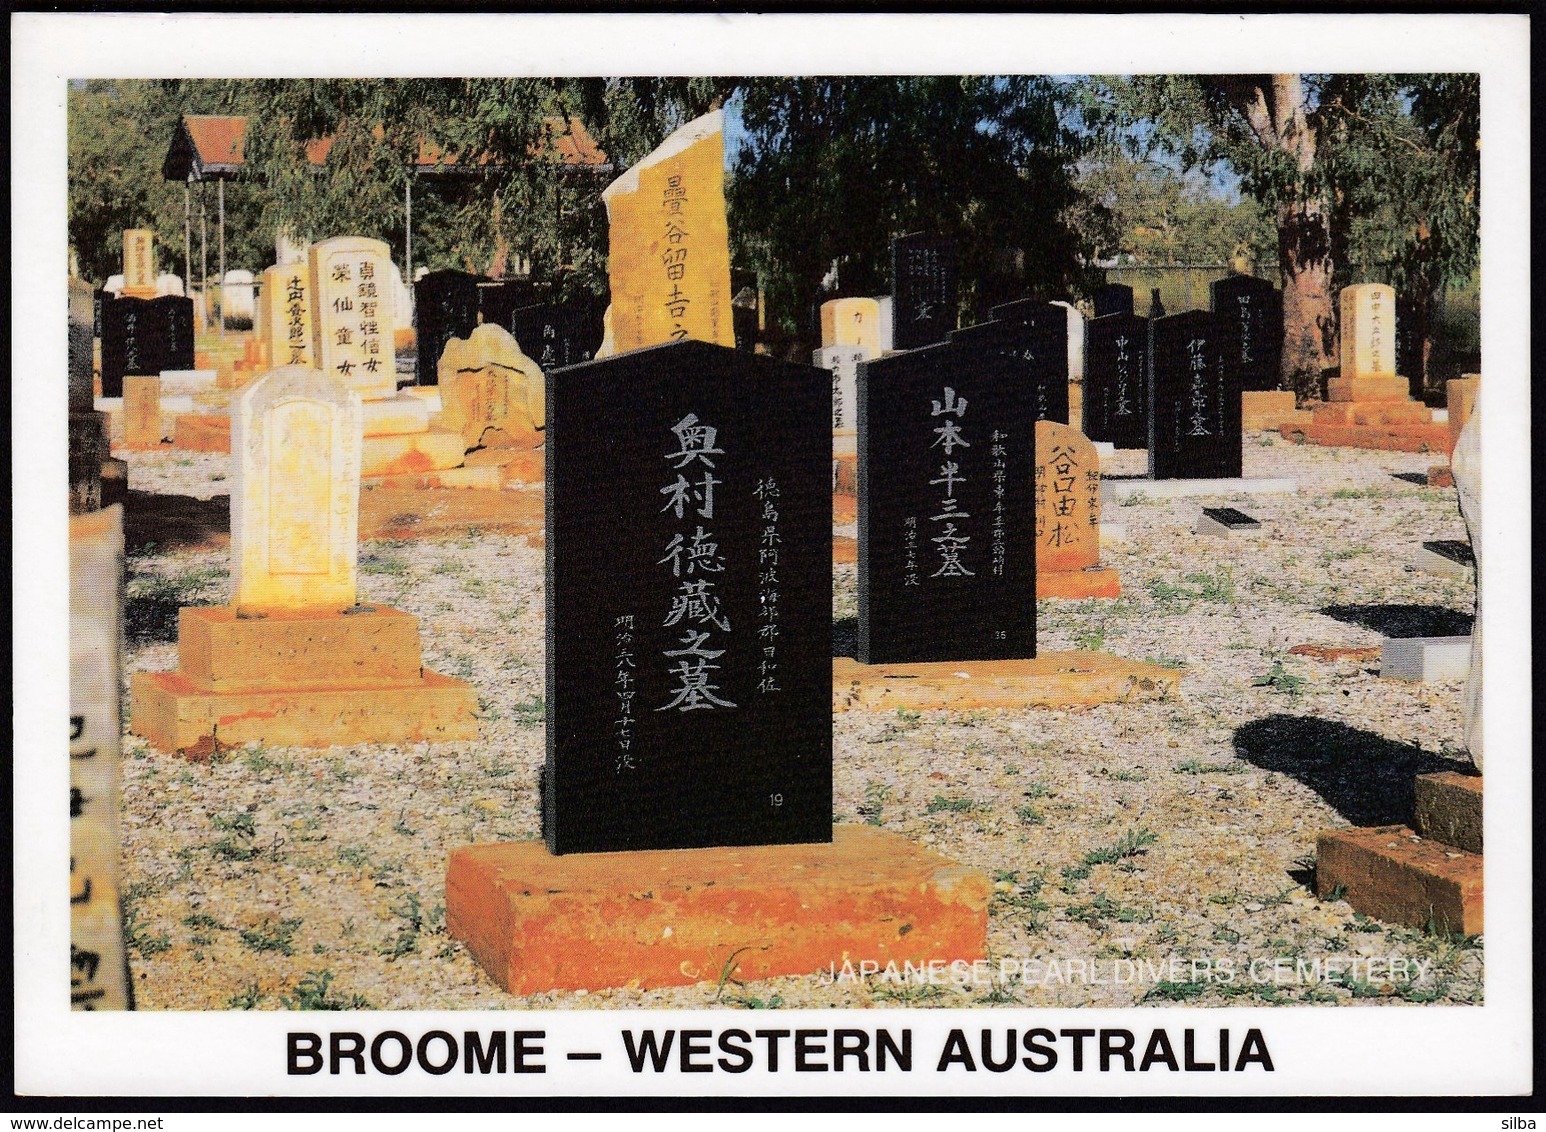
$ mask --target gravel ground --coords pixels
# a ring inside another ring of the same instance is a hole
[[[1180,700],[1065,711],[849,712],[835,716],[834,821],[880,825],[990,874],[997,884],[988,937],[991,956],[1020,964],[1018,975],[946,986],[893,978],[794,977],[678,988],[507,996],[444,930],[444,872],[449,849],[460,844],[539,836],[537,777],[543,756],[543,554],[524,538],[486,534],[361,544],[362,600],[393,605],[419,616],[427,665],[475,684],[484,713],[478,742],[301,750],[251,746],[192,763],[126,736],[123,782],[123,891],[137,1003],[146,1009],[742,1007],[1340,1003],[1363,1006],[1480,1002],[1483,973],[1481,942],[1377,924],[1310,890],[1317,830],[1409,820],[1412,775],[1463,764],[1460,682],[1419,685],[1380,680],[1369,661],[1321,662],[1287,652],[1297,644],[1375,645],[1385,629],[1404,635],[1465,632],[1473,586],[1405,568],[1419,539],[1465,538],[1453,493],[1415,483],[1434,456],[1303,447],[1255,434],[1246,437],[1246,475],[1299,477],[1298,495],[1137,502],[1105,511],[1128,530],[1104,555],[1124,582],[1121,600],[1040,603],[1040,644],[1047,649],[1090,648],[1187,667]],[[160,553],[154,546],[130,550],[127,671],[175,668],[176,606],[225,600],[226,553]],[[126,455],[135,490],[207,498],[228,492],[229,457],[160,452]],[[1267,966],[1353,957],[1405,957],[1412,979],[1381,966],[1334,981],[1271,981]],[[1201,504],[1233,504],[1263,521],[1260,533],[1218,541],[1189,533]],[[837,568],[834,617],[856,616],[856,570]],[[1142,456],[1120,452],[1108,472],[1138,473]]]

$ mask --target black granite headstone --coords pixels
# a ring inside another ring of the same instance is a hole
[[[858,462],[859,661],[866,664],[1025,658],[1035,657],[1034,388],[1024,379],[1023,364],[1005,352],[956,341],[860,364],[858,382],[859,421]]]
[[[478,323],[480,277],[453,269],[428,272],[414,283],[415,324],[418,385],[438,385],[438,360],[451,338],[467,338]]]
[[[758,278],[754,272],[737,270],[732,272],[731,282],[732,298],[732,327],[737,350],[750,353],[755,352],[759,326],[759,297]]]
[[[108,299],[107,291],[96,289],[92,292],[93,304],[92,338],[100,338],[102,334],[102,307]]]
[[[1129,313],[1117,313],[1090,320],[1087,324],[1084,387],[1084,432],[1092,441],[1107,442],[1120,449],[1144,448],[1148,442],[1148,396],[1147,391],[1148,321]]]
[[[102,340],[101,359],[102,397],[114,398],[123,397],[123,379],[125,375],[159,374],[161,370],[161,341],[157,313],[150,300],[124,297],[107,300],[102,307]]]
[[[1122,284],[1106,284],[1096,290],[1092,296],[1094,317],[1098,318],[1114,314],[1132,315],[1134,311],[1134,293],[1132,287]]]
[[[543,813],[545,840],[554,853],[828,841],[832,833],[830,374],[691,340],[555,370],[546,382],[547,755]]]
[[[951,332],[946,341],[960,343],[969,350],[1001,356],[1012,364],[1019,380],[1029,385],[1032,391],[1033,419],[1067,424],[1069,417],[1066,309],[1040,303],[1040,309],[1026,311],[1024,318],[999,318]],[[995,308],[995,312],[1010,310],[1012,305]]]
[[[535,360],[544,371],[589,361],[602,341],[600,316],[594,299],[580,298],[561,304],[543,303],[517,309],[511,312],[505,325],[526,355]]]
[[[956,325],[958,298],[958,274],[956,248],[953,239],[928,233],[913,233],[892,240],[893,348],[906,350],[942,341]]]
[[[1202,514],[1213,521],[1232,530],[1260,528],[1260,521],[1235,508],[1227,507],[1203,507]]]
[[[479,322],[490,323],[509,329],[511,313],[517,309],[534,305],[540,301],[536,286],[528,280],[491,280],[479,282],[477,286]]]
[[[162,370],[186,370],[194,368],[194,308],[192,298],[167,294],[149,301],[154,313],[154,325],[161,353],[156,373]]]
[[[1165,317],[1167,313],[1161,297],[1159,287],[1151,288],[1150,305],[1148,317],[1152,320]]]
[[[76,279],[70,279],[68,287],[68,336],[67,343],[69,412],[90,412],[93,408],[93,336],[94,307],[90,285]]]
[[[1427,328],[1419,313],[1418,305],[1410,300],[1398,297],[1396,303],[1396,359],[1397,373],[1408,379],[1410,397],[1420,402],[1425,399],[1426,387],[1423,359],[1423,344]]]
[[[1211,308],[1225,337],[1226,363],[1239,370],[1237,380],[1242,390],[1265,391],[1279,388],[1283,333],[1282,293],[1267,280],[1236,273],[1210,284]]]
[[[1240,478],[1242,466],[1242,406],[1239,387],[1232,382],[1237,371],[1225,363],[1225,339],[1213,314],[1196,310],[1150,320],[1148,476],[1155,479]]]

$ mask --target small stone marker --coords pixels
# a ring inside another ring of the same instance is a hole
[[[1094,317],[1100,318],[1115,314],[1134,315],[1134,293],[1132,287],[1122,284],[1106,284],[1095,291],[1092,297]]]
[[[128,229],[123,232],[123,260],[124,266],[123,283],[120,297],[151,299],[157,295],[153,232],[148,229]]]
[[[1483,856],[1452,849],[1442,843],[1421,838],[1406,826],[1394,825],[1325,831],[1318,836],[1316,847],[1316,889],[1323,900],[1337,894],[1361,914],[1385,921],[1421,928],[1431,924],[1446,936],[1452,933],[1481,934],[1484,926]]]
[[[553,853],[824,841],[831,839],[831,602],[830,376],[822,371],[698,342],[684,342],[558,370],[549,377],[546,439],[548,662],[544,835]]]
[[[1258,520],[1237,509],[1229,507],[1204,507],[1195,528],[1196,533],[1219,537],[1228,537],[1239,532],[1247,532],[1260,530],[1261,524]]]
[[[1396,376],[1396,304],[1394,288],[1382,283],[1366,283],[1346,287],[1340,294],[1340,381],[1356,383],[1376,379],[1393,380]],[[1328,400],[1406,399],[1409,391],[1404,382],[1392,398],[1380,398],[1364,395],[1355,383],[1352,396],[1337,396],[1328,390]]]
[[[232,418],[232,454],[238,465],[231,506],[232,596],[238,615],[314,607],[341,610],[356,604],[357,532],[362,431],[360,399],[343,384],[309,367],[282,367],[247,389],[238,399]]]
[[[1120,582],[1115,571],[1100,569],[1101,528],[1100,463],[1095,447],[1077,428],[1043,419],[1035,424],[1036,461],[1034,475],[1036,563],[1036,593],[1038,598],[1120,597]]]
[[[446,343],[453,338],[466,338],[478,323],[480,277],[456,270],[431,271],[414,282],[414,316],[416,335],[418,385],[433,384],[438,380],[438,361]]]
[[[1033,516],[1035,389],[1023,379],[1023,368],[1007,353],[955,341],[863,363],[859,371],[859,662],[865,664],[1035,657],[1036,553]]]
[[[541,441],[545,410],[544,371],[523,353],[513,337],[497,325],[485,324],[476,327],[467,339],[450,339],[440,358],[441,427],[461,433],[467,450],[482,447],[536,447]]]
[[[822,304],[820,312],[822,348],[845,346],[866,348],[870,356],[877,356],[882,352],[880,303],[874,298],[851,297],[830,300]]]
[[[1414,826],[1421,836],[1479,855],[1484,852],[1483,781],[1482,776],[1463,774],[1453,770],[1416,776],[1414,783]]]
[[[1384,677],[1413,682],[1427,682],[1465,679],[1470,674],[1472,639],[1469,635],[1447,637],[1386,638],[1382,643],[1380,675]]]
[[[312,244],[309,250],[310,293],[313,297],[313,364],[334,380],[366,399],[394,397],[397,390],[394,346],[395,318],[389,246],[380,241],[356,237],[338,237]]]
[[[892,239],[893,349],[908,350],[942,341],[957,326],[958,276],[956,244],[951,238],[929,233],[914,233]]]
[[[71,516],[69,535],[70,593],[69,775],[70,785],[70,961],[71,1005],[74,1010],[131,1009],[133,1004],[124,946],[119,898],[119,783],[123,556],[122,507],[115,506],[86,515]]]
[[[1461,378],[1450,380],[1446,384],[1447,409],[1448,415],[1446,423],[1452,439],[1452,450],[1462,430],[1472,414],[1479,391],[1479,375],[1466,375]]]
[[[1416,569],[1462,580],[1468,580],[1473,576],[1474,560],[1469,543],[1461,540],[1430,540],[1423,542],[1415,553],[1412,564]]]
[[[535,304],[512,311],[505,325],[522,352],[545,371],[592,360],[602,338],[599,310],[594,300],[588,298],[572,300],[563,304],[549,303]]]
[[[310,293],[309,271],[304,263],[271,266],[263,272],[261,305],[263,331],[269,366],[276,368],[291,366],[310,366],[312,362],[312,307]]]
[[[1242,474],[1241,392],[1236,384],[1238,372],[1225,364],[1224,339],[1213,315],[1200,311],[1190,311],[1150,321],[1148,474],[1151,479],[1238,479]]]
[[[612,342],[617,352],[688,339],[734,347],[724,172],[723,111],[714,111],[680,127],[649,155],[603,191],[610,226],[609,261]]]
[[[126,375],[124,379],[124,415],[125,447],[135,451],[153,450],[160,447],[163,437],[161,418],[161,381],[159,375]]]
[[[1091,320],[1087,326],[1087,348],[1085,365],[1083,425],[1085,433],[1094,441],[1111,443],[1115,448],[1136,449],[1148,447],[1148,397],[1147,392],[1148,322],[1129,313],[1111,314]]]
[[[1233,274],[1226,278],[1213,282],[1210,287],[1212,311],[1225,341],[1225,363],[1236,370],[1233,380],[1243,390],[1255,391],[1272,390],[1279,388],[1283,333],[1282,294],[1268,281],[1244,274]]]

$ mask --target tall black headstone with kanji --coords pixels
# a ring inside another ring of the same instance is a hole
[[[831,837],[831,494],[830,375],[821,370],[686,340],[557,370],[546,381],[547,660],[543,834],[554,853],[829,841]]]
[[[595,301],[587,297],[561,303],[542,303],[516,309],[510,313],[505,325],[526,355],[536,361],[544,371],[590,361],[602,340],[601,314]]]
[[[958,298],[958,274],[956,244],[951,238],[927,233],[915,233],[892,239],[893,348],[906,350],[942,341],[956,325]]]
[[[186,370],[194,368],[194,308],[192,299],[183,296],[165,295],[148,301],[153,313],[153,323],[160,350],[159,366],[154,372],[165,370]]]
[[[161,340],[158,313],[151,300],[120,297],[105,301],[102,307],[102,338],[101,361],[102,397],[113,398],[123,397],[123,379],[125,375],[159,374],[161,370]]]
[[[951,332],[947,340],[961,343],[978,352],[998,354],[1013,367],[1019,379],[1031,387],[1033,419],[1067,423],[1069,416],[1067,335],[1066,310],[1049,304],[1039,304],[1040,309],[1025,309],[1023,318],[999,318]],[[993,309],[999,311],[1011,310],[1014,304]]]
[[[537,288],[531,281],[523,279],[509,280],[485,280],[478,283],[477,287],[479,322],[498,325],[509,330],[511,312],[515,310],[537,304],[540,300]]]
[[[1410,396],[1417,401],[1422,402],[1426,394],[1423,352],[1423,345],[1427,332],[1426,321],[1418,305],[1409,299],[1398,297],[1396,303],[1396,359],[1397,373],[1408,379]]]
[[[1283,308],[1281,292],[1266,280],[1237,273],[1210,284],[1211,306],[1225,340],[1226,364],[1238,370],[1238,382],[1241,390],[1264,391],[1279,388],[1283,333]]]
[[[1192,479],[1239,478],[1242,473],[1242,409],[1237,368],[1226,363],[1226,338],[1213,314],[1196,310],[1150,320],[1148,469],[1151,479]]]
[[[1120,449],[1142,449],[1148,445],[1148,321],[1129,312],[1104,315],[1087,322],[1084,385],[1083,431],[1091,441],[1110,443]]]
[[[417,380],[419,385],[438,385],[438,360],[451,338],[467,338],[478,323],[480,277],[454,269],[428,272],[414,283],[414,315],[417,350]]]
[[[1007,353],[966,339],[861,363],[859,369],[858,498],[859,627],[858,660],[865,664],[1028,658],[1035,657],[1034,387],[1024,379],[1023,366]]]
[[[1134,292],[1132,287],[1122,284],[1107,284],[1095,290],[1092,298],[1094,317],[1099,318],[1114,314],[1132,315],[1134,311]]]

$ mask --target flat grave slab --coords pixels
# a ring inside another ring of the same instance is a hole
[[[1299,490],[1298,480],[1290,478],[1264,477],[1212,479],[1150,480],[1142,477],[1121,479],[1102,478],[1102,503],[1120,503],[1137,496],[1153,499],[1163,499],[1250,494],[1293,494]]]
[[[1034,659],[865,665],[844,656],[833,660],[833,710],[915,710],[1085,706],[1110,702],[1132,702],[1167,699],[1177,694],[1183,671],[1106,654],[1082,651],[1044,653]]]
[[[1229,537],[1238,533],[1252,533],[1261,530],[1260,521],[1237,509],[1229,507],[1204,507],[1195,526],[1195,533],[1217,537]]]
[[[1471,636],[1386,638],[1381,645],[1380,673],[1383,677],[1415,682],[1427,682],[1466,679],[1470,673],[1471,651]]]
[[[918,963],[945,956],[969,962],[984,956],[991,883],[986,876],[879,828],[844,824],[833,828],[831,843],[551,855],[539,840],[461,847],[451,854],[447,875],[446,924],[498,984],[513,995],[558,989],[651,988],[717,981],[729,969],[738,981],[813,974],[836,962]]]
[[[1426,572],[1463,580],[1471,578],[1474,573],[1474,560],[1469,542],[1461,540],[1429,540],[1423,542],[1414,554],[1411,564],[1414,568]]]

